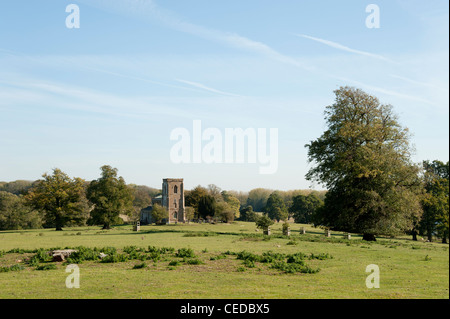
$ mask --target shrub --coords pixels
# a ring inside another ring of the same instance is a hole
[[[286,273],[309,273],[311,274],[319,272],[319,269],[313,269],[308,266],[308,265],[296,263],[288,263],[284,261],[275,261],[271,266],[271,268],[277,269],[282,271]]]
[[[18,271],[23,270],[26,268],[22,265],[18,264],[14,265],[7,267],[9,266],[4,267],[0,267],[0,274],[1,272]]]
[[[175,249],[170,247],[163,247],[159,248],[154,246],[149,246],[147,251],[150,253],[157,253],[161,254],[172,253],[176,250]]]
[[[255,262],[251,260],[247,259],[243,261],[243,265],[249,268],[254,268],[255,266]]]
[[[103,263],[110,263],[125,262],[129,260],[127,255],[125,254],[113,254],[105,257],[100,261]]]
[[[180,250],[179,248],[176,254],[176,257],[183,257],[192,258],[196,257],[193,250],[190,248],[181,248]]]
[[[94,261],[100,259],[99,255],[101,251],[96,248],[90,248],[81,246],[76,248],[77,251],[74,252],[67,258],[66,263],[73,264],[80,264],[85,261]]]
[[[237,259],[242,260],[247,260],[255,262],[256,261],[260,261],[260,256],[257,255],[246,251],[242,251],[238,253],[237,254]]]
[[[204,263],[200,260],[196,258],[194,259],[186,259],[186,258],[183,260],[186,264],[191,265],[199,265]]]
[[[178,261],[174,260],[170,262],[169,265],[170,266],[179,266],[181,263]]]
[[[226,254],[225,253],[221,253],[223,254],[220,254],[216,256],[212,256],[211,255],[210,260],[217,260],[224,259],[226,258]]]
[[[314,253],[311,253],[309,257],[310,260],[315,259],[322,260],[329,259],[333,259],[333,255],[332,257],[331,255],[327,253],[323,253],[315,255]]]
[[[142,262],[144,263],[134,265],[132,269],[140,269],[145,268],[147,267],[146,263]]]
[[[38,265],[36,268],[36,270],[53,270],[57,269],[56,265],[54,264],[48,264],[44,265]]]
[[[260,258],[260,261],[263,263],[268,263],[272,262],[276,260],[285,260],[283,259],[287,256],[285,255],[280,253],[276,253],[271,251],[266,251],[268,252],[264,252]]]
[[[205,237],[218,236],[218,234],[214,232],[189,232],[184,234],[183,237]]]
[[[287,263],[295,263],[299,264],[304,265],[304,260],[306,257],[306,255],[302,253],[298,253],[289,255],[288,254]]]
[[[26,268],[22,265],[18,264],[14,265],[13,265],[9,267],[11,271],[20,271],[25,269]]]

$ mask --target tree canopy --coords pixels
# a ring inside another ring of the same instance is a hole
[[[133,211],[133,201],[134,199],[133,192],[126,184],[123,178],[118,176],[118,170],[107,165],[101,167],[102,174],[100,178],[91,182],[87,190],[87,198],[94,204],[94,208],[91,213],[92,222],[95,224],[103,224],[103,229],[110,229],[112,224],[118,221],[119,214],[131,214]]]
[[[44,211],[44,217],[47,223],[56,227],[56,230],[60,230],[68,223],[75,220],[79,220],[83,218],[83,204],[82,199],[84,195],[84,180],[77,178],[71,178],[59,169],[55,168],[52,175],[44,174],[43,179],[37,182],[25,197],[34,208]]]
[[[375,240],[375,235],[393,235],[413,229],[414,219],[421,215],[420,195],[422,186],[419,176],[419,167],[411,162],[412,149],[409,144],[409,129],[401,127],[391,105],[381,104],[377,98],[353,87],[342,87],[335,91],[336,99],[334,104],[326,108],[325,117],[328,128],[319,138],[307,144],[309,161],[314,164],[305,177],[309,180],[317,181],[326,186],[328,190],[323,208],[316,215],[316,220],[319,224],[338,230],[363,233],[365,239]]]
[[[432,241],[433,235],[437,235],[445,244],[449,234],[449,162],[446,163],[436,160],[434,161],[424,161],[423,164],[425,185],[426,193],[422,202],[424,210],[424,213],[420,222],[420,231],[427,236],[429,241]]]

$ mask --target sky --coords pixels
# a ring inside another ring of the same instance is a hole
[[[184,178],[187,190],[199,185],[214,184],[225,190],[247,191],[258,187],[283,190],[300,189],[321,189],[321,185],[308,182],[304,176],[312,166],[308,161],[306,144],[318,138],[326,129],[323,110],[334,102],[334,91],[342,86],[353,86],[377,97],[385,104],[391,104],[402,125],[409,128],[415,152],[412,159],[416,163],[427,160],[449,161],[449,33],[449,1],[387,0],[306,1],[296,0],[249,0],[243,1],[163,0],[16,0],[0,2],[0,181],[35,180],[58,167],[70,176],[92,180],[99,177],[102,164],[116,167],[126,182],[160,188],[163,178]],[[174,129],[185,128],[194,144],[194,121],[201,121],[202,130],[213,128],[224,135],[227,128],[249,130],[277,129],[277,170],[270,174],[260,174],[261,162],[227,163],[176,163],[170,155],[177,141],[170,138]],[[70,28],[75,12],[65,8],[74,3],[79,9],[79,28]],[[380,11],[365,10],[374,3]]]

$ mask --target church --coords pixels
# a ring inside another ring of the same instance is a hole
[[[152,199],[152,205],[146,208],[141,210],[140,223],[144,225],[145,224],[150,224],[154,222],[151,212],[152,212],[153,205],[158,204],[166,208],[168,212],[169,217],[162,221],[167,224],[178,223],[178,222],[182,223],[186,222],[185,210],[184,189],[183,179],[177,179],[167,178],[163,179],[162,188],[162,195],[156,197]]]

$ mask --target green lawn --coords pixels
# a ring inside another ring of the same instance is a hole
[[[333,233],[332,238],[326,238],[321,230],[304,225],[292,224],[292,238],[281,237],[281,223],[273,226],[273,236],[265,237],[255,230],[255,223],[236,222],[238,223],[213,225],[205,224],[150,226],[142,226],[140,232],[133,232],[131,226],[120,226],[108,231],[103,231],[98,227],[68,228],[61,232],[50,230],[8,231],[0,232],[0,261],[0,267],[23,265],[25,269],[17,271],[0,272],[0,298],[210,298],[242,299],[249,298],[282,298],[287,299],[316,298],[449,298],[449,258],[448,245],[437,243],[414,242],[406,238],[390,239],[380,238],[374,243],[362,242],[360,236],[353,235],[351,240],[343,239],[342,234]],[[77,247],[115,247],[120,252],[126,246],[134,246],[146,249],[150,246],[179,248],[192,248],[202,265],[190,265],[169,254],[157,261],[145,260],[146,268],[132,269],[135,265],[143,263],[139,259],[113,263],[102,263],[98,261],[86,261],[78,265],[80,270],[80,289],[68,289],[65,285],[66,278],[69,274],[65,272],[66,263],[56,263],[56,269],[39,271],[25,262],[34,252],[11,252],[12,248],[31,250],[42,248]],[[245,251],[260,255],[268,251],[287,255],[301,252],[308,255],[329,254],[334,258],[306,260],[307,266],[321,270],[316,273],[286,273],[265,263],[255,262],[253,268],[246,266],[233,253]],[[370,289],[366,288],[366,265],[375,264],[380,267],[380,289]],[[306,227],[308,233],[300,236],[299,227]],[[225,252],[230,253],[223,258],[211,260]],[[170,261],[180,261],[179,265],[169,266]]]

